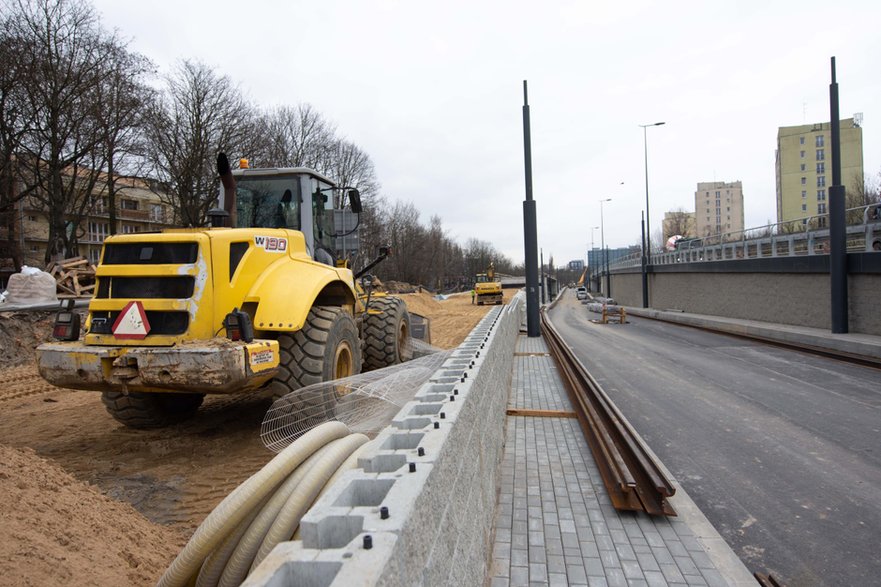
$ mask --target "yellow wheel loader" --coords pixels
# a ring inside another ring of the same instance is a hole
[[[387,251],[357,274],[335,258],[335,239],[345,236],[334,231],[334,200],[350,199],[353,214],[362,212],[358,190],[339,187],[324,176],[305,168],[247,169],[231,170],[225,155],[218,157],[225,210],[214,210],[214,221],[226,217],[230,227],[179,229],[107,237],[96,273],[95,297],[90,301],[82,339],[78,316],[69,308],[59,311],[52,334],[60,341],[43,344],[37,350],[38,371],[48,382],[61,387],[99,391],[110,415],[134,429],[156,427],[181,421],[195,414],[204,395],[249,392],[270,388],[276,397],[310,385],[405,361],[411,356],[409,315],[402,299],[370,292],[368,270],[385,257]],[[327,397],[294,397],[293,405],[320,415],[333,407]]]
[[[476,297],[477,305],[490,304],[503,304],[502,284],[496,277],[493,263],[491,263],[485,273],[480,273],[476,275],[474,290]]]

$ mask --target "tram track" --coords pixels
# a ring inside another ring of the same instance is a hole
[[[558,369],[614,507],[620,510],[644,511],[651,515],[677,515],[668,500],[675,492],[675,488],[644,442],[592,376],[587,371],[554,327],[543,308],[541,315],[541,327],[543,336]]]

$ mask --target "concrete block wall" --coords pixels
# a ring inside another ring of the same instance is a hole
[[[820,273],[716,272],[662,272],[649,274],[650,307],[660,310],[676,310],[689,313],[825,329],[831,328],[831,288],[829,275]],[[881,336],[881,311],[879,311],[878,292],[881,287],[881,275],[869,273],[852,273],[848,278],[848,302],[849,332]],[[632,272],[628,273],[621,272],[612,275],[611,295],[620,305],[642,307],[641,274]]]
[[[523,316],[524,298],[520,294],[510,304],[492,310],[394,418],[391,424],[373,440],[372,450],[359,459],[360,468],[345,473],[305,515],[300,526],[300,540],[279,544],[244,584],[250,587],[374,585],[378,586],[455,585],[482,583],[486,575],[500,464],[504,446],[505,414],[515,346]],[[382,507],[388,508],[388,518],[381,517]],[[365,548],[365,538],[369,536],[371,548]]]

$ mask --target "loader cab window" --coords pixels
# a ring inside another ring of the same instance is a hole
[[[313,214],[313,232],[317,249],[324,249],[332,254],[334,245],[334,233],[333,192],[330,185],[314,178],[312,182],[313,192],[312,198]]]
[[[238,177],[236,194],[237,228],[284,228],[300,230],[300,205],[301,199],[299,178],[295,176],[266,178],[257,176],[249,177]]]

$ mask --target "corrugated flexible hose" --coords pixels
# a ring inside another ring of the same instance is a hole
[[[239,585],[279,542],[291,539],[298,527],[302,516],[322,492],[345,471],[357,465],[357,456],[369,440],[364,434],[350,434],[347,426],[340,422],[326,422],[305,433],[227,496],[205,519],[160,579],[159,587],[181,587],[193,584],[200,586]]]

